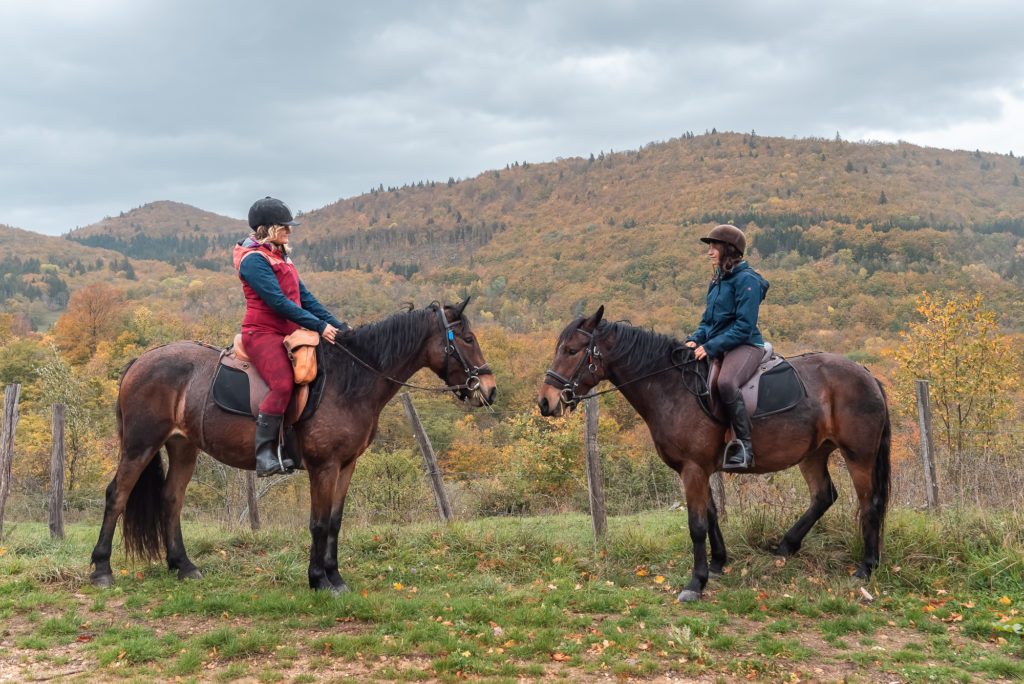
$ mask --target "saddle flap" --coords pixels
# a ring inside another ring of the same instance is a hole
[[[794,368],[784,357],[775,355],[770,345],[766,343],[764,356],[753,376],[742,385],[741,392],[748,414],[752,417],[760,417],[785,411],[796,405],[806,394],[802,381]],[[709,402],[705,409],[711,416],[720,422],[728,424],[728,420],[718,396],[717,381],[721,366],[721,359],[715,359],[709,364],[708,375],[708,385],[711,389]]]

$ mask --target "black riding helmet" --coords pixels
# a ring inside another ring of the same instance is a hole
[[[261,226],[283,225],[290,226],[300,225],[293,220],[293,216],[289,208],[280,200],[268,196],[255,202],[249,210],[248,221],[250,228],[254,230]]]

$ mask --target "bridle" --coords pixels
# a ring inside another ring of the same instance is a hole
[[[581,395],[577,394],[577,390],[586,372],[590,373],[597,379],[598,361],[603,357],[597,345],[594,334],[578,328],[575,332],[585,335],[588,339],[588,343],[580,357],[579,361],[571,376],[567,378],[550,369],[546,371],[544,383],[552,386],[559,390],[560,401],[570,408],[574,408],[581,400],[604,392]]]
[[[442,307],[438,306],[436,310],[439,324],[444,338],[445,347],[444,351],[445,357],[442,367],[442,381],[448,384],[448,372],[449,360],[454,357],[462,366],[466,379],[462,385],[456,386],[449,385],[448,389],[464,398],[477,391],[481,384],[480,375],[494,375],[486,362],[481,366],[476,366],[470,363],[454,341],[454,329],[455,322],[449,322],[444,314]]]
[[[475,366],[469,363],[454,341],[454,322],[449,323],[444,314],[443,307],[436,305],[435,309],[445,346],[444,350],[445,356],[442,366],[442,380],[446,383],[445,387],[435,388],[416,385],[390,377],[361,359],[337,339],[334,344],[341,349],[360,365],[386,380],[408,388],[436,392],[445,392],[450,391],[462,398],[466,398],[471,394],[479,390],[481,383],[479,375],[493,375],[486,362],[481,366]],[[462,365],[466,378],[464,383],[457,385],[448,384],[448,372],[449,360],[454,357]]]
[[[624,386],[659,374],[669,370],[681,368],[684,387],[698,398],[710,394],[706,374],[702,374],[699,369],[701,361],[692,356],[676,362],[676,353],[683,353],[684,347],[674,349],[671,356],[671,365],[598,392],[592,392],[582,395],[578,394],[577,390],[587,372],[591,373],[596,380],[601,381],[597,374],[598,363],[603,357],[595,339],[595,334],[578,328],[575,332],[582,334],[588,338],[588,342],[575,369],[569,379],[550,369],[546,371],[544,383],[552,386],[559,390],[560,401],[571,409],[575,408],[581,400],[607,393],[617,391]],[[699,386],[693,388],[688,380],[688,376],[696,376]],[[696,364],[698,369],[692,368]]]

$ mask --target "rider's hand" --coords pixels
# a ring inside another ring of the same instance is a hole
[[[333,344],[338,333],[340,331],[331,324],[327,324],[324,330],[321,334],[321,337],[327,341]]]
[[[706,351],[702,345],[698,347],[696,342],[691,340],[686,342],[685,341],[685,346],[695,350],[694,353],[695,358],[699,360],[705,358],[707,355]]]

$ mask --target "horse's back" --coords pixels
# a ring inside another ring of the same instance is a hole
[[[184,423],[186,409],[200,406],[208,392],[219,357],[219,350],[208,345],[186,341],[167,344],[146,351],[127,366],[121,378],[118,396],[118,410],[122,419],[131,420],[132,416],[145,417],[144,423],[158,419],[168,420],[178,424]]]

